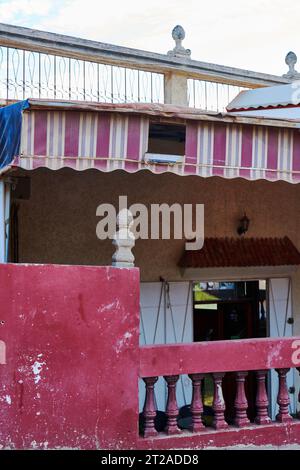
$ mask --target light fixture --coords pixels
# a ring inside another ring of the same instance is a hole
[[[248,231],[250,223],[250,219],[247,216],[245,212],[244,215],[241,219],[240,218],[239,225],[237,231],[237,232],[239,235],[243,235]]]

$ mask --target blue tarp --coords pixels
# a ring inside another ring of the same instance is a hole
[[[28,100],[25,100],[8,106],[0,108],[0,170],[11,163],[15,157],[19,154],[21,136],[22,116],[22,111],[30,107]]]

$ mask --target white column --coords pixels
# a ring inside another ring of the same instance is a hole
[[[5,234],[6,238],[5,255],[5,261],[8,262],[9,260],[9,250],[10,230],[10,212],[11,192],[11,184],[9,184],[11,183],[5,184]]]
[[[291,280],[287,278],[274,278],[268,280],[269,313],[269,336],[274,338],[279,337],[289,337],[293,336],[293,324],[287,322],[287,319],[293,317],[292,302]],[[270,374],[270,389],[271,393],[270,397],[271,415],[272,419],[274,419],[278,411],[277,399],[278,387],[278,377],[276,372],[273,369]],[[295,386],[295,376],[297,376],[295,369],[291,368],[287,376],[287,383],[289,388]],[[297,393],[289,394],[290,402],[290,412],[295,413],[296,408]]]
[[[181,106],[188,106],[188,88],[187,75],[183,73],[176,71],[165,74],[164,81],[164,90],[165,104],[171,104]],[[172,37],[175,42],[175,47],[167,53],[170,57],[181,58],[188,60],[190,60],[191,52],[190,50],[185,48],[182,44],[182,42],[185,38],[185,32],[182,26],[178,25],[173,28],[172,33]]]
[[[10,220],[10,198],[11,184],[4,181],[4,179],[0,179],[0,263],[5,263],[8,261],[9,245]]]
[[[188,106],[188,92],[187,77],[183,75],[177,74],[173,72],[169,72],[171,73],[165,74],[164,83],[164,90],[165,104],[171,104],[181,106]]]
[[[6,261],[6,233],[5,214],[5,184],[3,179],[0,179],[0,263],[5,263]]]

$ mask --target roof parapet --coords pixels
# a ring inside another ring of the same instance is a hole
[[[185,35],[183,27],[178,25],[173,28],[172,36],[176,46],[166,54],[161,54],[124,47],[53,33],[0,23],[0,65],[2,76],[0,84],[0,99],[23,99],[27,97],[33,98],[89,101],[111,103],[135,102],[140,103],[160,103],[188,106],[207,111],[224,111],[227,104],[242,89],[256,88],[286,84],[292,81],[293,64],[291,63],[290,76],[278,76],[199,61],[191,59],[191,51],[182,45]]]

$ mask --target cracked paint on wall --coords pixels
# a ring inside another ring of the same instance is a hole
[[[131,447],[136,440],[136,424],[138,420],[138,399],[137,395],[139,316],[139,271],[135,268],[129,270],[107,267],[8,264],[0,266],[0,318],[5,322],[1,327],[1,341],[6,344],[6,364],[1,364],[0,399],[0,447],[22,449],[53,449],[72,448],[83,449]]]
[[[33,365],[31,366],[34,376],[34,383],[37,384],[38,384],[41,379],[41,374],[43,367],[46,363],[44,362],[35,361]]]

